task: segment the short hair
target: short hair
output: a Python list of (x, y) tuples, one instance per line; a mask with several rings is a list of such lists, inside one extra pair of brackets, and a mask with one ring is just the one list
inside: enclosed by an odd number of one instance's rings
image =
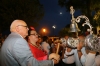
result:
[(18, 20), (14, 20), (11, 24), (10, 26), (10, 30), (12, 33), (15, 29), (15, 27), (20, 23), (25, 21), (21, 20), (17, 19)]

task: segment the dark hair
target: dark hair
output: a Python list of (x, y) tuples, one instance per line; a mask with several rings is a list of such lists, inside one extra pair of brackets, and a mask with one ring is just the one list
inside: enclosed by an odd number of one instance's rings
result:
[(69, 36), (75, 38), (77, 38), (77, 33), (75, 32), (70, 32)]
[(83, 32), (82, 34), (81, 30), (79, 33), (78, 31), (78, 36), (85, 36)]
[(30, 36), (31, 32), (31, 31), (35, 31), (35, 28), (31, 26), (29, 27), (28, 36)]
[(97, 34), (97, 30), (98, 29), (94, 28), (92, 29), (94, 34)]
[(48, 39), (48, 37), (46, 36), (44, 36), (42, 37), (43, 41), (47, 41)]

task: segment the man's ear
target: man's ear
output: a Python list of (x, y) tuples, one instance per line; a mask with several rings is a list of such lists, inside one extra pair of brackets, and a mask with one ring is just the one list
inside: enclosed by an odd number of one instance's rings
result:
[(19, 26), (15, 27), (15, 29), (18, 33), (20, 31), (19, 27), (17, 27)]

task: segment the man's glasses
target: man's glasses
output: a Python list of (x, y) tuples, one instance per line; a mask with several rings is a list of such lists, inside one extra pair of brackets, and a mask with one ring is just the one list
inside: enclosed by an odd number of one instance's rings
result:
[(28, 28), (28, 26), (21, 25), (17, 25), (20, 26)]

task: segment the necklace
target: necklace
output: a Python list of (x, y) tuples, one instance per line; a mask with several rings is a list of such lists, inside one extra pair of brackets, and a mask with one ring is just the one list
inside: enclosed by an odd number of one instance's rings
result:
[(29, 44), (31, 45), (38, 48), (38, 46), (36, 44), (30, 43)]
[(36, 44), (30, 43), (29, 42), (30, 45), (35, 47), (41, 50), (47, 55), (47, 52), (43, 50), (41, 46), (37, 46)]
[(31, 45), (41, 50), (42, 50), (42, 48), (36, 45), (37, 44), (29, 43)]

